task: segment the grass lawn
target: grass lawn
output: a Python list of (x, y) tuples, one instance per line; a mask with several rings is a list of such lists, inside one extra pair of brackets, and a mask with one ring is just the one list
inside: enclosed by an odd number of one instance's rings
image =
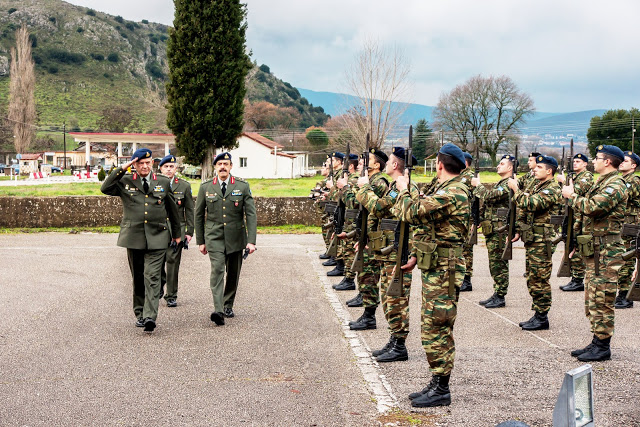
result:
[[(48, 184), (28, 186), (0, 186), (0, 196), (34, 197), (49, 196), (69, 196), (92, 195), (103, 195), (100, 191), (100, 183), (87, 183), (75, 182), (62, 184)], [(294, 179), (248, 179), (253, 195), (260, 197), (285, 197), (298, 196), (303, 197), (308, 196), (310, 191), (320, 179), (320, 176)], [(483, 183), (499, 182), (499, 176), (492, 172), (481, 172), (480, 177)], [(412, 177), (415, 182), (421, 183), (430, 182), (434, 175), (429, 173), (425, 176), (420, 174)], [(189, 180), (192, 186), (193, 195), (197, 195), (200, 185), (200, 180)]]

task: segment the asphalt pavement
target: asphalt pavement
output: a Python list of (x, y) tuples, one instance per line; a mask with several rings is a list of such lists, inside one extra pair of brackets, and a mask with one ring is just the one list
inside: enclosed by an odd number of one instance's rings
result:
[[(330, 287), (341, 278), (328, 278), (317, 257), (324, 247), (318, 235), (258, 235), (258, 251), (244, 262), (235, 308), (236, 316), (219, 328), (208, 319), (213, 306), (208, 283), (209, 259), (198, 252), (195, 243), (183, 256), (177, 308), (169, 308), (161, 301), (157, 330), (150, 335), (135, 327), (131, 304), (131, 282), (125, 250), (116, 246), (116, 234), (77, 234), (41, 233), (0, 235), (0, 425), (225, 425), (295, 425), (310, 426), (412, 425), (491, 426), (514, 418), (535, 427), (551, 425), (553, 408), (565, 372), (582, 365), (567, 353), (591, 341), (581, 293), (564, 293), (557, 288), (568, 280), (554, 277), (563, 247), (554, 254), (553, 297), (549, 331), (523, 332), (516, 324), (531, 317), (530, 300), (523, 275), (525, 250), (518, 244), (514, 250), (506, 308), (487, 310), (476, 303), (493, 292), (484, 244), (476, 246), (472, 292), (461, 294), (455, 331), (457, 354), (451, 381), (452, 403), (451, 407), (411, 410), (406, 394), (423, 388), (431, 379), (420, 339), (420, 278), (414, 273), (411, 301), (411, 331), (408, 340), (409, 361), (378, 365), (368, 354), (386, 343), (388, 334), (381, 310), (377, 312), (378, 329), (353, 333), (346, 324), (360, 315), (362, 308), (346, 308), (344, 302), (356, 292), (336, 292)], [(634, 308), (616, 312), (616, 333), (612, 341), (612, 361), (593, 363), (596, 426), (640, 426), (640, 340), (638, 332), (640, 306)]]

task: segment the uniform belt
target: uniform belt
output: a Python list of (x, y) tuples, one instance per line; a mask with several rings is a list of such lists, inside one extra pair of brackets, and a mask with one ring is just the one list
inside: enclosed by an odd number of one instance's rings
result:
[(437, 249), (437, 253), (439, 258), (449, 258), (451, 253), (452, 250), (453, 252), (453, 256), (456, 257), (461, 257), (462, 255), (462, 247), (449, 248), (439, 247)]
[(359, 209), (346, 209), (345, 212), (345, 219), (356, 219), (359, 213)]
[(542, 226), (534, 226), (536, 225), (532, 226), (532, 231), (537, 234), (543, 235), (547, 233), (548, 232), (546, 227)]
[(622, 242), (622, 238), (621, 238), (620, 234), (606, 234), (608, 235), (600, 236), (594, 236), (594, 238), (600, 239), (601, 244), (608, 244)]
[(496, 208), (495, 211), (496, 215), (500, 217), (507, 217), (509, 213), (509, 209), (507, 208)]
[(380, 223), (380, 227), (379, 229), (383, 231), (395, 230), (400, 222), (398, 220), (386, 219), (382, 219)]

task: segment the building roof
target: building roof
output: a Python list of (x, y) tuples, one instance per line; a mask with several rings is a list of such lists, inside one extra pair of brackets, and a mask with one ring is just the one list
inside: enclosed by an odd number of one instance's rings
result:
[(273, 149), (277, 148), (283, 150), (284, 146), (261, 135), (257, 133), (253, 132), (244, 132), (242, 135), (246, 136), (251, 139), (269, 148)]
[(68, 134), (73, 137), (77, 141), (88, 141), (92, 144), (98, 142), (111, 143), (122, 142), (129, 143), (133, 142), (140, 143), (175, 143), (175, 136), (172, 134), (157, 134), (135, 133), (122, 133), (100, 132), (69, 132)]
[[(277, 156), (280, 156), (290, 158), (296, 158), (297, 156), (282, 152), (278, 151), (277, 154)], [(271, 151), (271, 154), (274, 154), (275, 149), (274, 151)]]
[(21, 155), (21, 159), (19, 160), (41, 160), (42, 158), (42, 153), (26, 153)]

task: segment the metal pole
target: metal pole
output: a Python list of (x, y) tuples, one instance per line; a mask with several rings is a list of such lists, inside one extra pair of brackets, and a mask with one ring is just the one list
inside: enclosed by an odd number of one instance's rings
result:
[(66, 122), (63, 122), (63, 153), (64, 157), (63, 164), (63, 168), (65, 171), (67, 167), (66, 158)]
[(632, 117), (632, 150), (630, 151), (634, 152), (634, 145), (635, 135), (636, 129), (635, 131), (634, 117)]

